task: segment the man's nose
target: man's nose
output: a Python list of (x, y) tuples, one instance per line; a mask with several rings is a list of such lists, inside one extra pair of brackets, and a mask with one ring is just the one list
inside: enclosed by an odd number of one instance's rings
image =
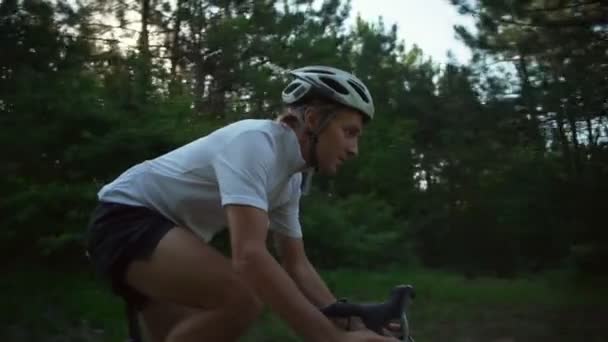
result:
[(351, 144), (347, 149), (347, 153), (349, 158), (353, 158), (357, 156), (358, 156), (358, 144), (355, 140), (355, 143)]

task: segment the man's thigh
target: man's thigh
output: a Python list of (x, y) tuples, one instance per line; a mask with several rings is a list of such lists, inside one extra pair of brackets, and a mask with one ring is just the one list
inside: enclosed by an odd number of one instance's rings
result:
[(242, 295), (253, 296), (253, 292), (234, 271), (230, 260), (185, 228), (176, 228), (168, 231), (159, 242), (151, 256), (145, 260), (136, 260), (130, 263), (126, 270), (125, 279), (128, 285), (136, 289), (151, 300), (161, 302), (171, 302), (178, 306), (189, 307), (200, 310), (214, 310), (221, 307), (237, 294)]

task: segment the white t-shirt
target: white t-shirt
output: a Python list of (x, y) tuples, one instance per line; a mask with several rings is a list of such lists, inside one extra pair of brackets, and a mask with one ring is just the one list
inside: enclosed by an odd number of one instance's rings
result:
[(157, 211), (178, 225), (188, 228), (207, 241), (227, 226), (226, 218), (223, 206), (230, 204), (249, 205), (266, 211), (269, 215), (270, 229), (299, 239), (302, 235), (299, 214), (301, 172), (307, 166), (301, 154), (297, 137), (291, 128), (275, 121), (247, 119), (233, 123), (159, 157), (133, 166), (99, 191), (98, 196), (100, 201), (147, 207)]

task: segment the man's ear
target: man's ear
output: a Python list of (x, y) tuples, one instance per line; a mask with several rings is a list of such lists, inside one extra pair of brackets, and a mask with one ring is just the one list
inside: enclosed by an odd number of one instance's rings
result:
[(308, 107), (305, 112), (304, 115), (304, 124), (306, 128), (314, 131), (319, 124), (320, 118), (320, 116), (317, 110), (313, 107)]
[(287, 125), (295, 131), (298, 131), (301, 127), (302, 123), (300, 121), (296, 116), (292, 115), (285, 115), (280, 118), (279, 121)]

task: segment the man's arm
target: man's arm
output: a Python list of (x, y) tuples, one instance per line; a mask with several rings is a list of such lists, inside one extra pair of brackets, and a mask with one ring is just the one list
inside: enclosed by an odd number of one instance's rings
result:
[[(336, 298), (310, 262), (306, 255), (303, 240), (300, 238), (294, 238), (278, 233), (274, 233), (275, 244), (277, 248), (284, 268), (307, 298), (311, 302), (319, 308), (324, 307), (335, 302)], [(343, 329), (354, 330), (366, 329), (362, 321), (357, 317), (353, 317), (350, 319), (343, 319), (337, 318), (331, 319), (334, 323)]]
[[(230, 234), (233, 264), (236, 271), (254, 290), (261, 300), (288, 323), (294, 330), (308, 341), (337, 341), (344, 338), (339, 331), (300, 291), (294, 282), (281, 267), (268, 251), (266, 244), (266, 240), (268, 229), (268, 217), (265, 211), (250, 206), (228, 205), (226, 209)], [(326, 292), (316, 289), (321, 294), (320, 299), (329, 300)], [(314, 279), (310, 284), (315, 284)]]
[(320, 308), (335, 302), (337, 300), (318, 273), (307, 257), (305, 252), (303, 240), (300, 238), (294, 238), (278, 233), (274, 233), (273, 235), (281, 261), (283, 267), (287, 272), (310, 302)]

